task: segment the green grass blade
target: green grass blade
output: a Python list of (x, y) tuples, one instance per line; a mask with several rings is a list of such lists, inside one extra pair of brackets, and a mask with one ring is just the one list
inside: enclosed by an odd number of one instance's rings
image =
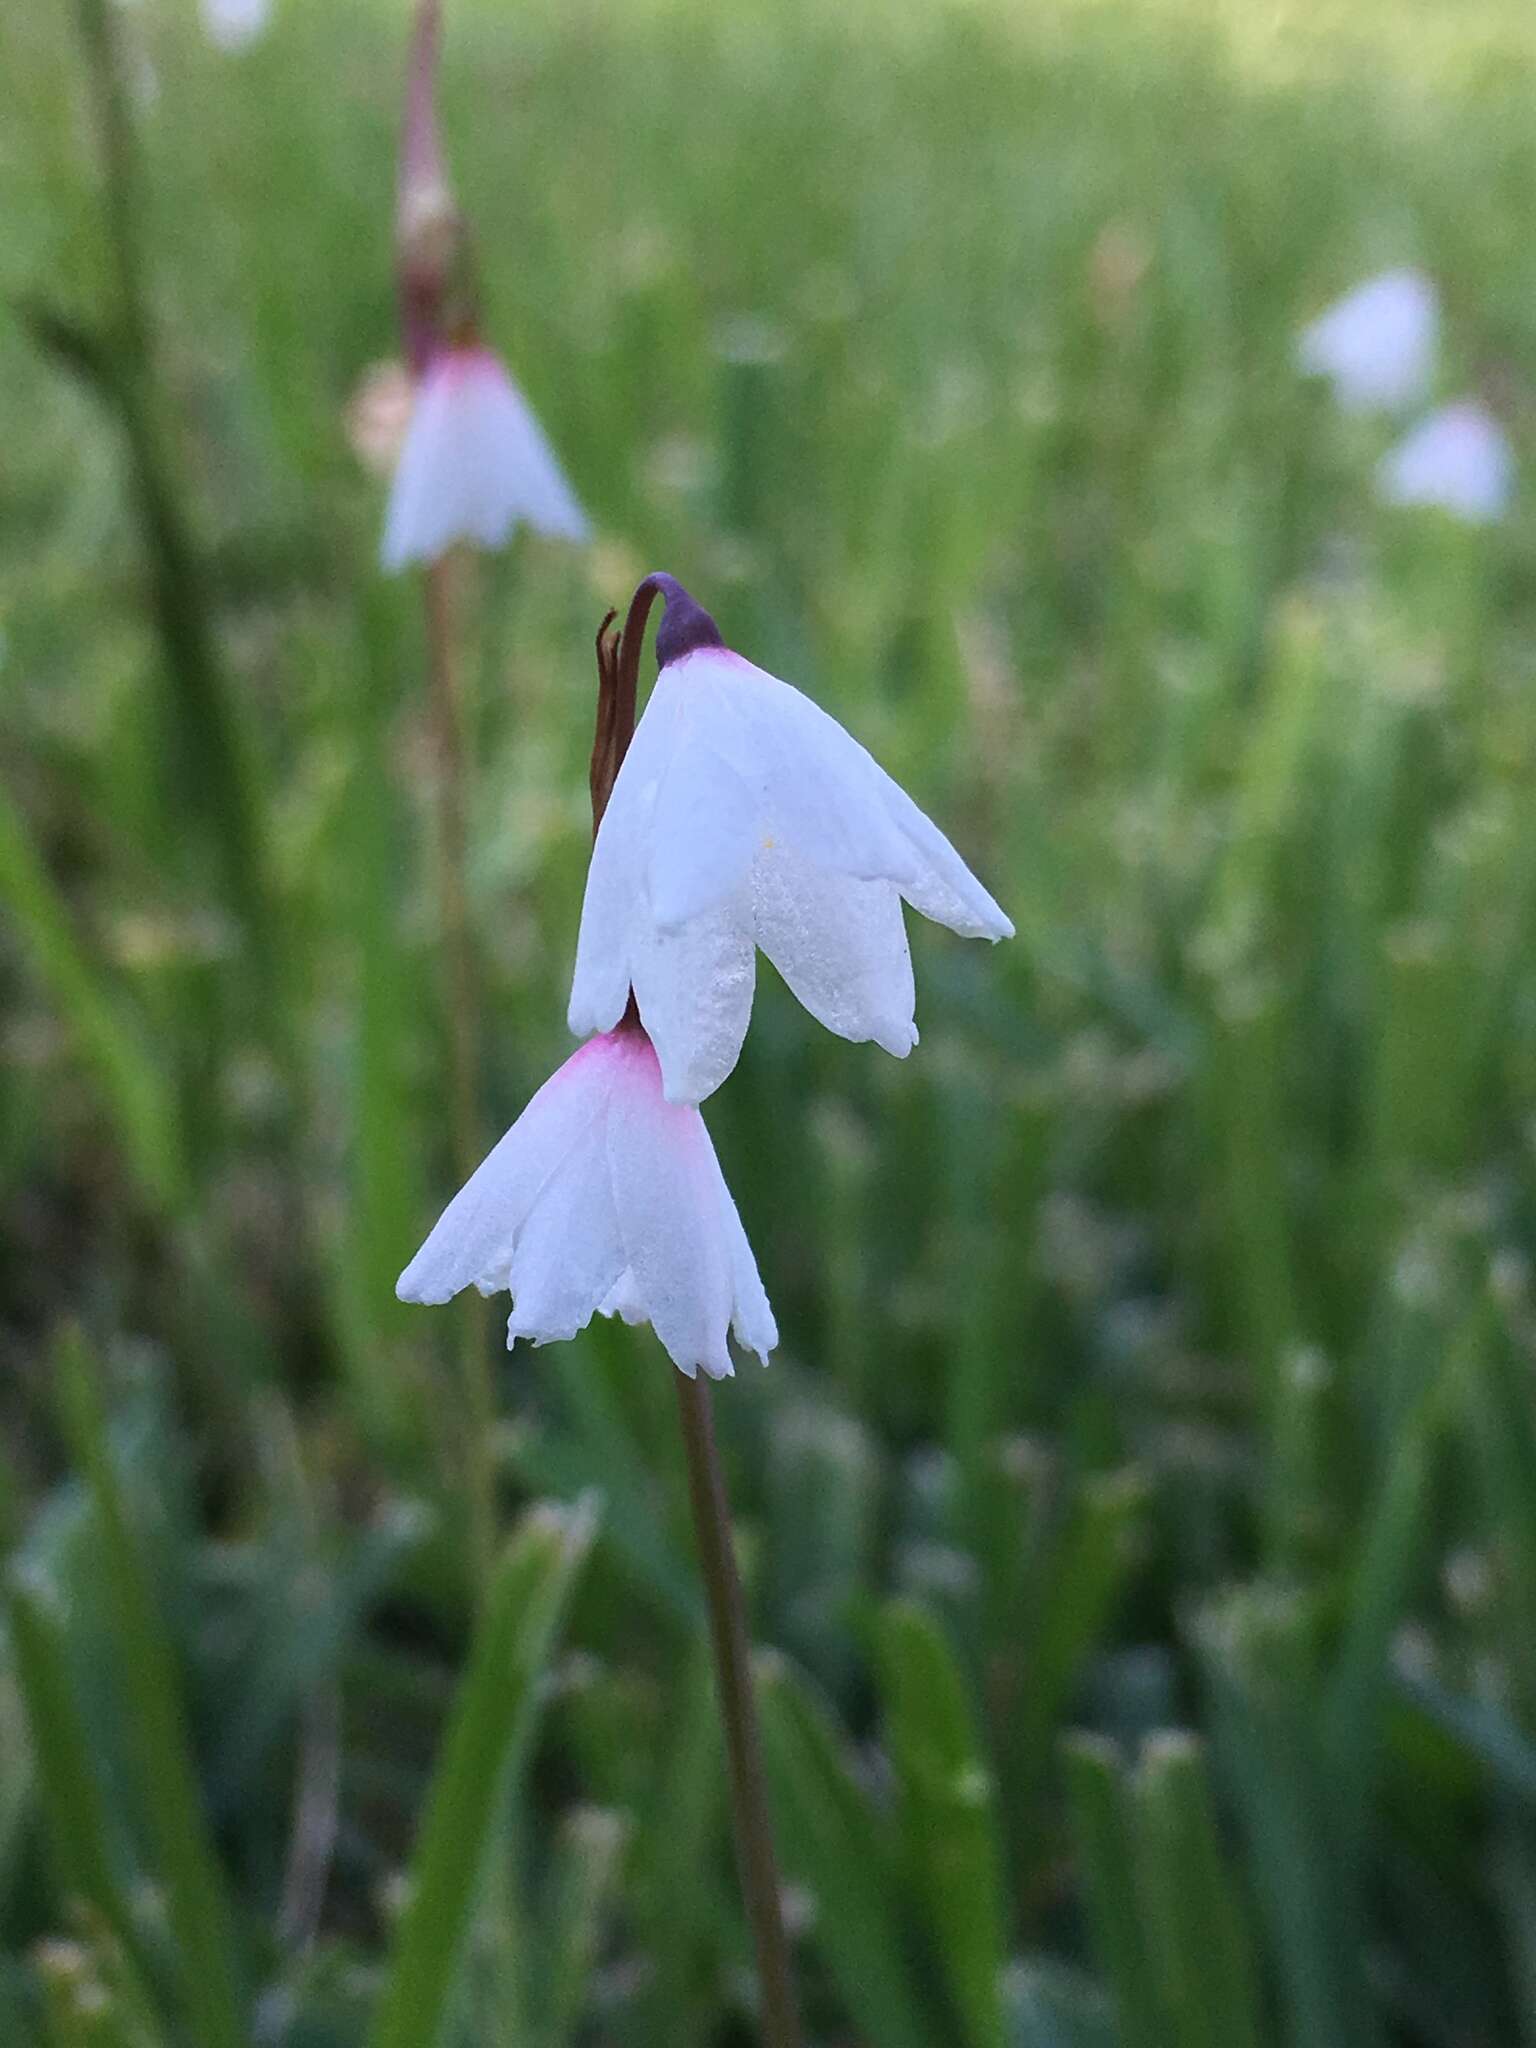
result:
[(1373, 1775), (1368, 1761), (1380, 1753), (1380, 1714), (1390, 1686), (1389, 1654), (1392, 1635), (1401, 1622), (1423, 1549), (1430, 1487), (1452, 1396), (1471, 1379), (1487, 1343), (1486, 1307), (1478, 1303), (1461, 1328), (1446, 1338), (1432, 1377), (1396, 1425), (1384, 1469), (1366, 1513), (1351, 1576), (1343, 1636), (1326, 1689), (1322, 1725), (1325, 1760), (1334, 1776), (1340, 1813), (1350, 1813), (1362, 1825)]
[(1068, 1513), (1058, 1540), (1041, 1558), (1034, 1573), (1037, 1607), (1027, 1634), (1022, 1677), (1005, 1743), (998, 1746), (1005, 1765), (1011, 1851), (1029, 1860), (1041, 1839), (1038, 1805), (1049, 1775), (1054, 1733), (1135, 1561), (1147, 1499), (1147, 1482), (1135, 1466), (1087, 1479)]
[(1318, 1722), (1316, 1623), (1306, 1604), (1263, 1587), (1236, 1590), (1201, 1614), (1195, 1631), (1211, 1687), (1222, 1776), (1242, 1820), (1255, 1890), (1292, 2039), (1314, 2048), (1375, 2048), (1381, 2035), (1362, 1969), (1364, 1952), (1357, 1867), (1334, 1850), (1331, 1786), (1321, 1766)]
[(1049, 1959), (1031, 1957), (1011, 1967), (1007, 1978), (1008, 2037), (1012, 2048), (1122, 2048), (1106, 2003), (1099, 1990), (1076, 1972)]
[(5, 1591), (11, 1649), (26, 1708), (27, 1723), (51, 1850), (65, 1895), (86, 1905), (128, 1945), (134, 1940), (133, 1923), (118, 1871), (121, 1843), (115, 1839), (92, 1750), (73, 1695), (61, 1632), (43, 1594), (18, 1571), (10, 1572)]
[(47, 2013), (51, 2048), (172, 2048), (173, 2035), (149, 2004), (130, 1958), (109, 1930), (87, 1924), (84, 1939), (49, 1940), (37, 1950), (37, 1969)]
[(239, 2048), (247, 2040), (236, 1970), (231, 1916), (198, 1785), (174, 1650), (151, 1586), (112, 1457), (96, 1364), (77, 1333), (68, 1334), (58, 1350), (63, 1425), (92, 1501), (125, 1701), (130, 1752), (177, 1948), (182, 1997), (202, 2048)]
[(838, 1698), (852, 1677), (854, 1652), (847, 1621), (866, 1579), (880, 1494), (880, 1462), (868, 1432), (858, 1421), (827, 1406), (791, 1396), (779, 1403), (770, 1425), (767, 1471), (768, 1525), (772, 1533), (765, 1558), (774, 1640), (789, 1650)]
[(973, 2048), (1000, 2048), (1004, 2037), (1001, 1980), (1005, 1960), (1006, 1911), (992, 1774), (982, 1752), (973, 1707), (951, 1648), (935, 1621), (913, 1603), (891, 1602), (879, 1619), (877, 1649), (885, 1714), (884, 1733), (898, 1783), (898, 1826), (909, 1883), (922, 1908), (964, 2039)]
[(431, 1783), (411, 1870), (409, 1899), (368, 2039), (371, 2048), (437, 2048), (445, 2033), (480, 1892), (484, 1862), (502, 1805), (501, 1792), (525, 1745), (538, 1707), (539, 1685), (575, 1580), (593, 1538), (596, 1512), (586, 1507), (566, 1514), (542, 1507), (528, 1515), (496, 1569)]
[(1142, 1905), (1163, 1985), (1171, 2048), (1259, 2048), (1262, 2040), (1252, 1938), (1242, 1910), (1240, 1890), (1219, 1843), (1202, 1748), (1195, 1738), (1175, 1731), (1151, 1739), (1133, 1783)]
[(1064, 1746), (1065, 1777), (1075, 1836), (1084, 1867), (1084, 1878), (1095, 1941), (1111, 1984), (1119, 2032), (1126, 2048), (1166, 2048), (1171, 2035), (1159, 1975), (1153, 1960), (1136, 1880), (1136, 1838), (1126, 1774), (1114, 1743), (1087, 1733), (1070, 1736)]
[(544, 1996), (539, 2016), (540, 2033), (547, 2048), (560, 2048), (574, 2040), (588, 2004), (592, 1974), (600, 1950), (603, 1916), (616, 1885), (629, 1830), (623, 1817), (605, 1809), (583, 1808), (565, 1817), (556, 1841), (548, 1886), (549, 1910), (540, 1927)]
[(912, 1969), (908, 1941), (895, 1907), (895, 1854), (890, 1829), (855, 1776), (827, 1714), (783, 1657), (771, 1654), (758, 1660), (760, 1702), (767, 1762), (785, 1871), (809, 1887), (814, 1907), (813, 1942), (823, 1956), (860, 2031), (874, 2048), (930, 2048), (944, 2036), (929, 2013)]
[(121, 1014), (76, 939), (68, 913), (27, 836), (22, 820), (5, 790), (0, 787), (0, 894), (27, 946), (40, 979), (51, 990), (87, 1064), (93, 1069), (132, 1170), (152, 1203), (172, 1213), (183, 1206), (188, 1191), (176, 1100), (129, 1021)]
[(1536, 1745), (1493, 1700), (1461, 1697), (1424, 1672), (1401, 1668), (1396, 1673), (1398, 1688), (1424, 1715), (1486, 1769), (1502, 1793), (1536, 1814)]
[(710, 2039), (720, 2023), (717, 1984), (739, 1924), (720, 1909), (720, 1873), (728, 1867), (722, 1844), (726, 1830), (724, 1764), (713, 1667), (701, 1632), (666, 1699), (668, 1736), (640, 1808), (628, 1892), (640, 1943), (653, 1968), (644, 1999), (649, 2026), (645, 2039), (671, 2043)]

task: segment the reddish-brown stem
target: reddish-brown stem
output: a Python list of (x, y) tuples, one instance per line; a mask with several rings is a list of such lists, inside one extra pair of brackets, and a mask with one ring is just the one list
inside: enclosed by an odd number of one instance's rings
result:
[[(800, 2033), (765, 1786), (765, 1774), (753, 1692), (748, 1629), (732, 1540), (729, 1507), (713, 1425), (710, 1393), (705, 1379), (675, 1374), (700, 1568), (705, 1588), (727, 1760), (734, 1837), (741, 1888), (757, 1956), (763, 2040), (767, 2048), (800, 2048)], [(598, 701), (590, 776), (594, 839), (635, 729), (639, 665), (648, 616), (658, 594), (682, 615), (684, 645), (720, 644), (713, 623), (671, 577), (658, 573), (644, 579), (633, 595), (622, 632), (612, 631), (613, 611), (606, 616), (597, 633)], [(624, 1022), (640, 1028), (641, 1022), (632, 990)]]
[[(758, 1715), (752, 1694), (752, 1655), (731, 1538), (731, 1519), (706, 1381), (677, 1372), (678, 1401), (700, 1571), (705, 1582), (729, 1780), (735, 1855), (757, 1959), (765, 2048), (801, 2048), (801, 2036), (766, 1798)], [(714, 622), (669, 575), (648, 575), (631, 600), (623, 631), (613, 631), (614, 611), (598, 626), (598, 715), (592, 743), (592, 836), (594, 840), (635, 730), (635, 704), (646, 621), (659, 595), (678, 608), (697, 644), (720, 643)], [(642, 1028), (632, 988), (624, 1024)]]
[(725, 1739), (738, 1871), (758, 1964), (762, 2037), (767, 2048), (799, 2048), (801, 2038), (767, 1801), (761, 1743), (755, 1707), (743, 1598), (735, 1562), (728, 1503), (713, 1425), (710, 1390), (704, 1378), (675, 1374), (696, 1537), (709, 1614), (722, 1725)]
[(451, 1105), (454, 1164), (464, 1179), (478, 1162), (476, 992), (466, 885), (468, 827), (461, 701), (455, 642), (453, 559), (446, 555), (427, 566), (424, 579), (434, 789), (436, 853), (443, 994), (448, 1034), (452, 1096)]
[[(435, 863), (438, 903), (440, 986), (448, 1049), (452, 1150), (458, 1179), (465, 1181), (479, 1164), (477, 990), (467, 892), (468, 810), (454, 604), (454, 559), (449, 555), (432, 562), (423, 573), (433, 765)], [(484, 1585), (493, 1558), (495, 1538), (495, 1392), (485, 1335), (483, 1306), (472, 1295), (456, 1308), (460, 1371), (464, 1389), (470, 1535), (478, 1585)]]
[(594, 839), (635, 728), (639, 669), (648, 615), (656, 597), (671, 579), (653, 575), (643, 580), (633, 595), (622, 632), (610, 631), (616, 613), (610, 610), (599, 629), (596, 642), (599, 673), (599, 688), (594, 743), (590, 773)]

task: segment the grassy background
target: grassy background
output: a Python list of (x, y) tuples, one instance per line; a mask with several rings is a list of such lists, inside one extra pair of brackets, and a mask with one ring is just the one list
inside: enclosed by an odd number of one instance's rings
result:
[[(1368, 482), (1388, 429), (1338, 420), (1290, 367), (1296, 325), (1374, 265), (1421, 262), (1445, 291), (1445, 396), (1478, 384), (1529, 448), (1536, 343), (1536, 26), (1523, 3), (800, 4), (450, 4), (444, 107), (491, 318), (603, 535), (589, 556), (523, 541), (472, 572), (473, 908), (483, 981), (487, 1141), (556, 1063), (585, 862), (592, 629), (649, 567), (682, 575), (742, 649), (833, 708), (949, 828), (1020, 926), (996, 952), (915, 930), (923, 1046), (905, 1065), (818, 1032), (765, 969), (748, 1052), (708, 1117), (785, 1334), (781, 1353), (718, 1398), (752, 1588), (775, 1797), (812, 2038), (884, 2048), (1531, 2048), (1536, 2042), (1536, 1423), (1531, 1406), (1536, 702), (1530, 500), (1489, 536), (1375, 508)], [(137, 111), (154, 388), (110, 336), (111, 393), (68, 366), (117, 301), (72, 10), (10, 9), (0, 77), (0, 1399), (7, 1576), (0, 1668), (0, 2038), (11, 2048), (745, 2042), (753, 2029), (667, 1367), (650, 1334), (608, 1327), (500, 1368), (506, 1551), (473, 1626), (452, 1317), (398, 1308), (392, 1280), (452, 1186), (430, 883), (419, 597), (375, 573), (382, 490), (349, 449), (343, 414), (366, 366), (394, 350), (389, 204), (404, 11), (381, 0), (281, 0), (270, 38), (236, 61), (204, 48), (190, 9), (145, 0), (116, 19), (159, 83)], [(152, 601), (166, 518), (145, 479), (169, 481), (196, 550)]]

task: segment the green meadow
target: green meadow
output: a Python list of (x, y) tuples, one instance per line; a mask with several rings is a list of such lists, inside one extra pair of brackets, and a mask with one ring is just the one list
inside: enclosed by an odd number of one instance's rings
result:
[[(588, 853), (595, 629), (649, 569), (679, 575), (741, 650), (839, 716), (939, 821), (1018, 925), (995, 950), (910, 918), (922, 1043), (905, 1063), (821, 1031), (763, 963), (747, 1050), (705, 1114), (782, 1329), (779, 1352), (718, 1388), (796, 1969), (810, 2048), (1536, 2048), (1536, 515), (1529, 468), (1501, 526), (1383, 508), (1371, 480), (1395, 425), (1343, 415), (1294, 368), (1297, 329), (1372, 270), (1419, 265), (1444, 304), (1438, 396), (1481, 392), (1526, 463), (1536, 451), (1536, 18), (1522, 0), (843, 0), (448, 0), (441, 111), (495, 341), (530, 397), (598, 531), (586, 551), (532, 538), (458, 564), (480, 1137), (487, 1148), (572, 1046), (563, 1022)], [(358, 388), (397, 349), (391, 236), (404, 0), (280, 0), (266, 37), (236, 56), (209, 47), (190, 0), (9, 0), (0, 50), (0, 2038), (10, 2048), (735, 2048), (758, 2040), (671, 1375), (651, 1331), (598, 1320), (573, 1343), (504, 1353), (501, 1311), (403, 1308), (393, 1282), (455, 1186), (420, 585), (376, 566), (386, 486), (360, 443)], [(476, 1542), (474, 1460), (496, 1479), (495, 1548)], [(493, 1427), (466, 1394), (466, 1347), (495, 1371)]]

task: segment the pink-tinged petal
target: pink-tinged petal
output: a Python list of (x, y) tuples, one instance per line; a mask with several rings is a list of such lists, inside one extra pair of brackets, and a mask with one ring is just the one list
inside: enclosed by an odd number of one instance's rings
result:
[(396, 1285), (402, 1301), (441, 1304), (472, 1284), (489, 1293), (505, 1286), (515, 1240), (546, 1185), (604, 1113), (616, 1069), (610, 1039), (594, 1039), (577, 1051), (534, 1095), (521, 1115), (449, 1205)]
[(507, 1280), (514, 1304), (507, 1326), (509, 1346), (520, 1337), (538, 1344), (572, 1338), (606, 1302), (620, 1280), (627, 1264), (618, 1229), (609, 1170), (605, 1118), (600, 1117), (582, 1136), (542, 1190), (518, 1236)]
[(609, 1157), (616, 1211), (635, 1292), (654, 1331), (676, 1366), (692, 1378), (700, 1367), (713, 1378), (729, 1377), (733, 1370), (726, 1337), (735, 1300), (730, 1261), (714, 1180), (718, 1168), (698, 1109), (664, 1101), (659, 1068), (648, 1040), (634, 1032), (630, 1067), (614, 1089), (607, 1121)]
[(898, 1057), (905, 1057), (917, 1041), (914, 982), (900, 896), (894, 884), (827, 873), (783, 848), (759, 855), (753, 875), (756, 940), (803, 1006), (827, 1028), (854, 1042), (873, 1041)]
[(502, 545), (519, 518), (554, 536), (576, 540), (586, 537), (587, 525), (531, 412), (496, 357), (482, 349), (454, 349), (439, 354), (423, 377), (393, 482), (382, 549), (382, 563), (388, 571), (439, 558), (457, 541), (469, 539), (489, 549)]
[(572, 1337), (597, 1313), (650, 1322), (674, 1362), (688, 1374), (730, 1375), (729, 1329), (765, 1359), (777, 1336), (754, 1262), (698, 1110), (664, 1101), (657, 1055), (643, 1031), (628, 1026), (587, 1043), (535, 1096), (521, 1118), (453, 1201), (398, 1285), (402, 1299), (439, 1303), (473, 1282), (486, 1292), (508, 1289), (513, 1297), (507, 1340), (543, 1343)]

